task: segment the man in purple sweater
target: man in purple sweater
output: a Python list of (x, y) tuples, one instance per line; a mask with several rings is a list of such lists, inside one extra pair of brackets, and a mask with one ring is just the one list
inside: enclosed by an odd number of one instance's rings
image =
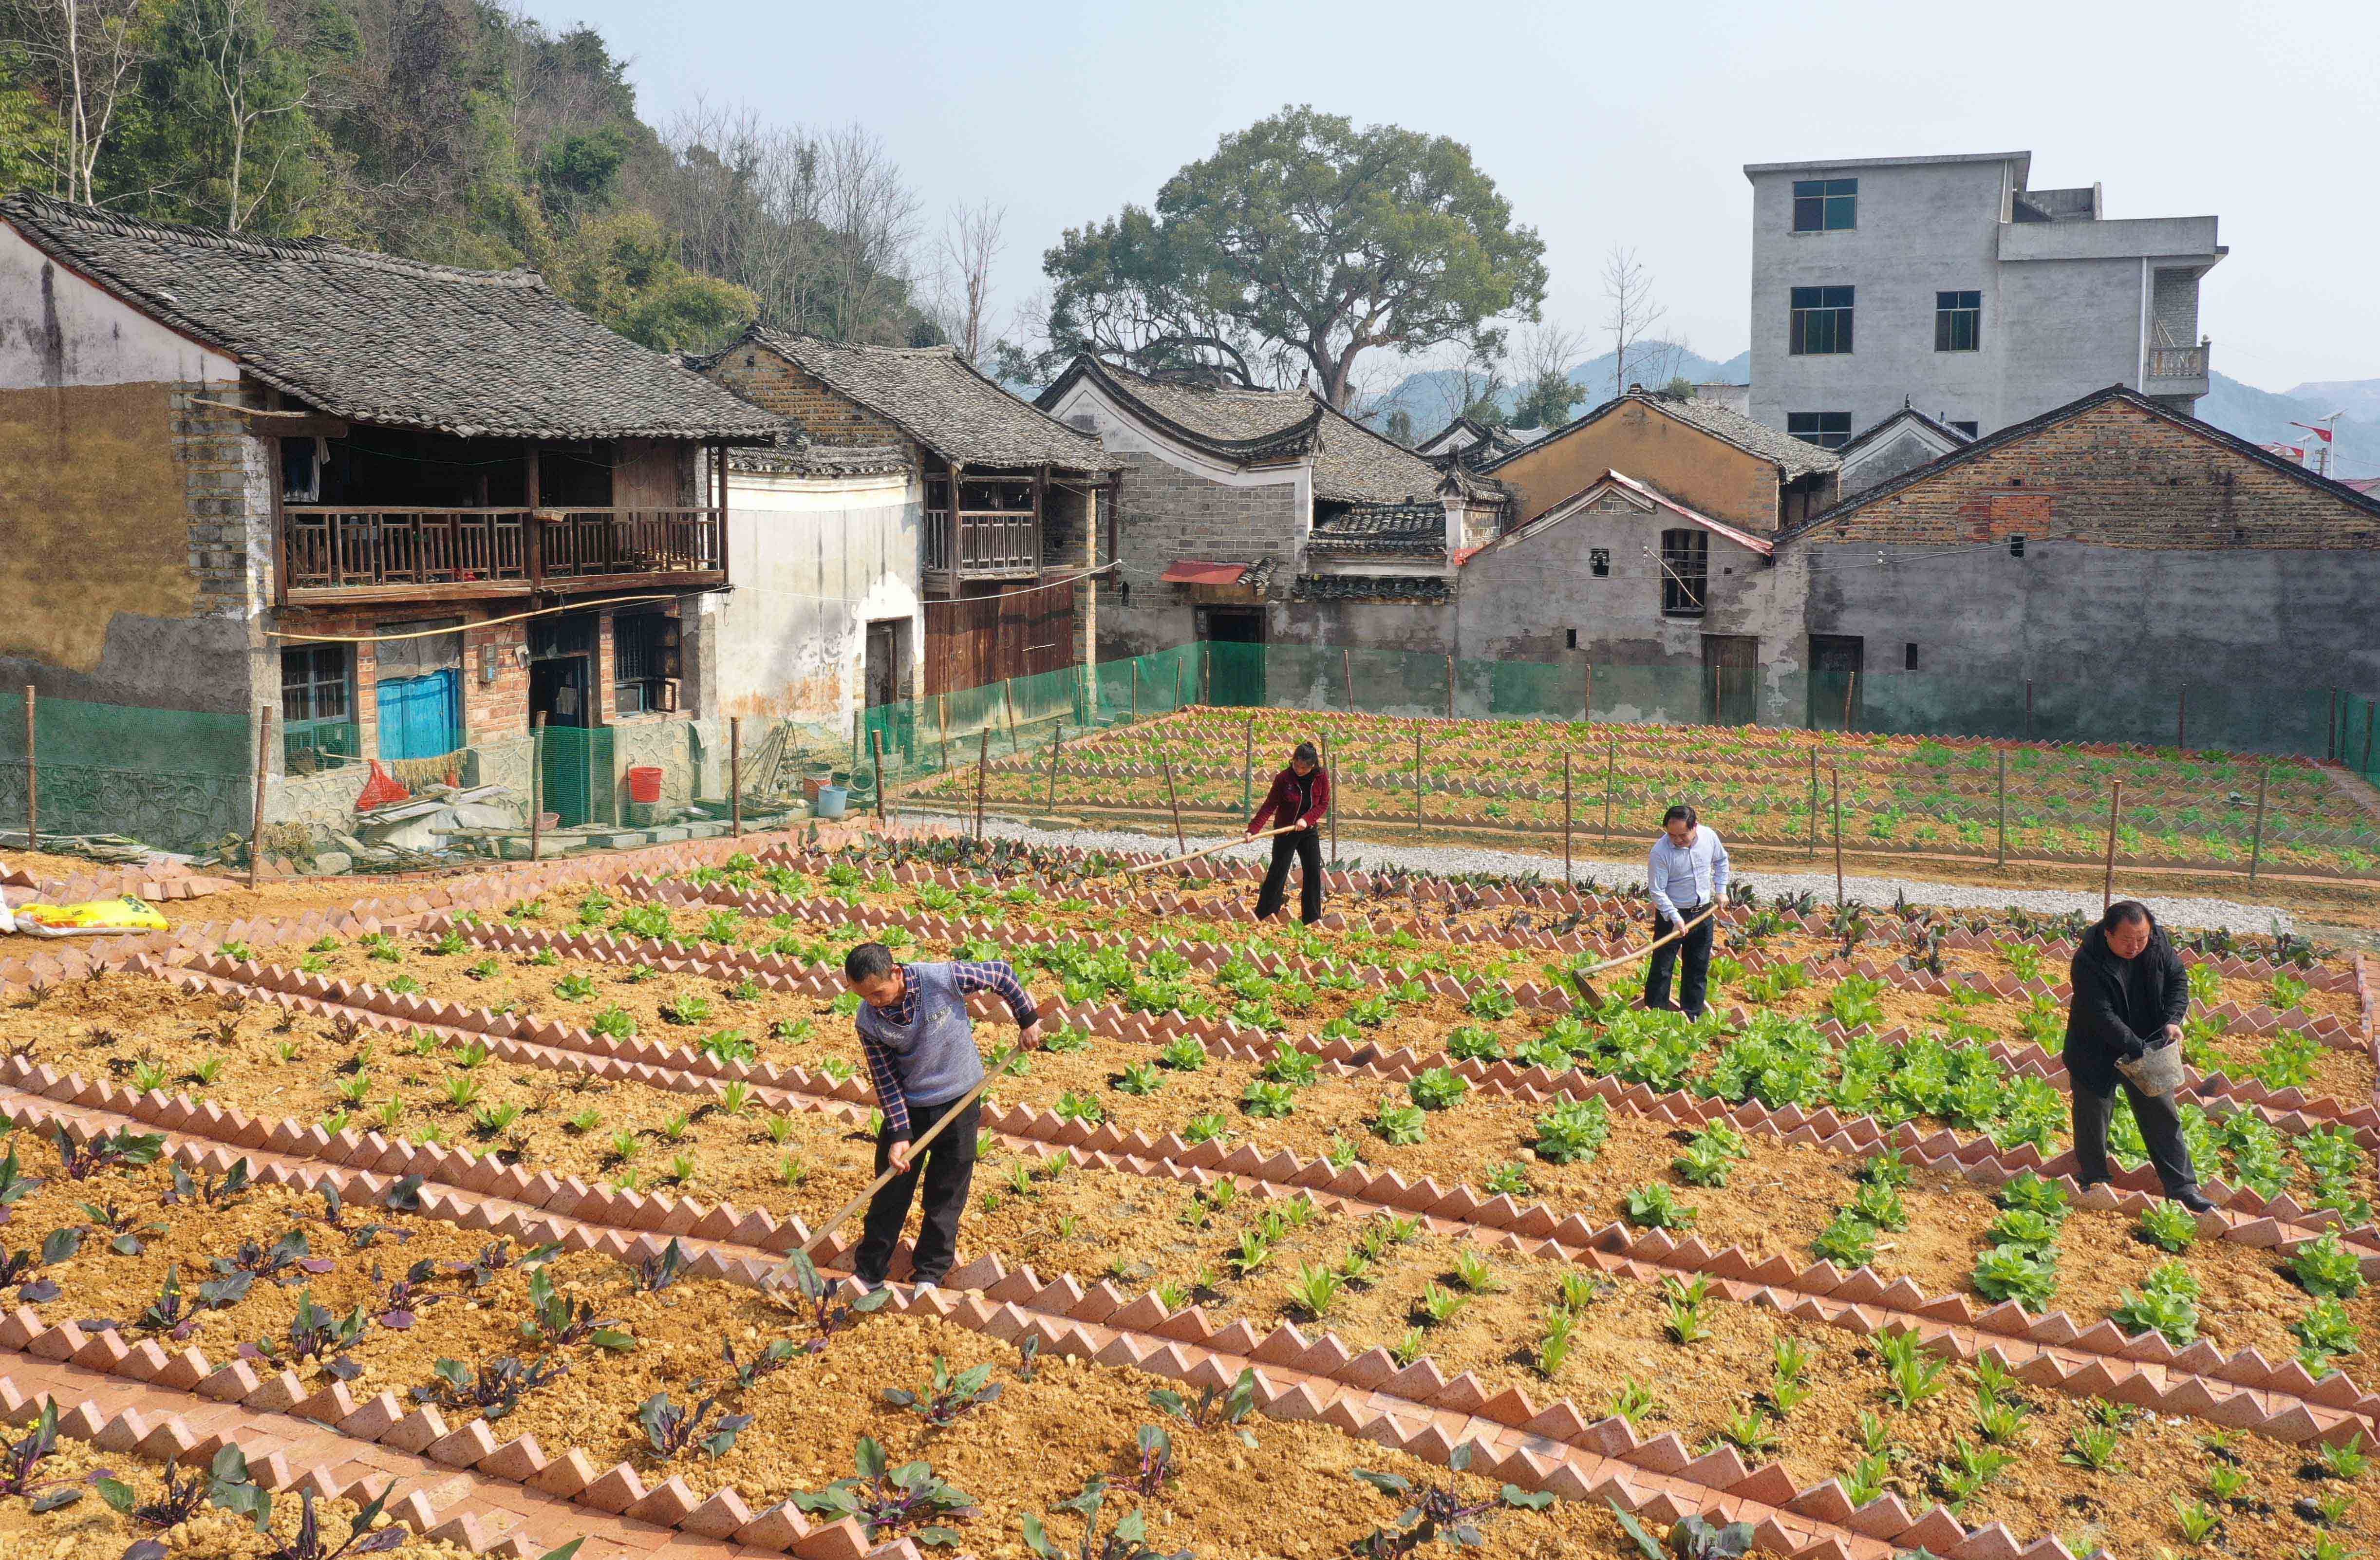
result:
[[(895, 1167), (901, 1172), (872, 1197), (852, 1267), (865, 1289), (882, 1284), (920, 1178), (911, 1145), (981, 1082), (985, 1075), (966, 1004), (967, 993), (989, 990), (1003, 999), (1019, 1029), (1020, 1048), (1035, 1049), (1040, 1038), (1037, 1007), (1007, 961), (899, 963), (882, 944), (866, 943), (852, 948), (845, 960), (846, 983), (864, 999), (855, 1021), (884, 1119), (875, 1153), (875, 1175)], [(977, 1151), (981, 1103), (973, 1100), (929, 1145), (923, 1158), (923, 1216), (913, 1251), (913, 1282), (930, 1289), (946, 1275), (953, 1261), (958, 1225), (967, 1199)]]

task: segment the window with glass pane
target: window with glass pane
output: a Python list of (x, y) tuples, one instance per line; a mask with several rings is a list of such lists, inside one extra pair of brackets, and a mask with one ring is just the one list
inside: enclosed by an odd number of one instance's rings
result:
[(1852, 351), (1854, 287), (1849, 286), (1797, 286), (1791, 289), (1790, 352), (1793, 355), (1847, 354)]
[(1698, 529), (1665, 530), (1661, 534), (1662, 591), (1662, 614), (1673, 617), (1699, 617), (1705, 615), (1707, 585), (1707, 533)]
[(1807, 232), (1851, 229), (1856, 225), (1858, 180), (1854, 178), (1796, 180), (1793, 185), (1793, 232)]
[(1937, 291), (1936, 351), (1971, 351), (1978, 349), (1980, 327), (1980, 291)]
[(667, 683), (674, 674), (674, 620), (662, 613), (618, 616), (613, 620), (614, 653), (613, 707), (615, 713), (624, 715), (668, 709)]
[(282, 651), (282, 687), (285, 751), (292, 773), (311, 772), (320, 754), (357, 757), (359, 748), (354, 716), (350, 646), (320, 644), (290, 647)]
[(1788, 416), (1788, 432), (1792, 436), (1827, 449), (1839, 448), (1849, 441), (1851, 414), (1847, 411), (1790, 412)]

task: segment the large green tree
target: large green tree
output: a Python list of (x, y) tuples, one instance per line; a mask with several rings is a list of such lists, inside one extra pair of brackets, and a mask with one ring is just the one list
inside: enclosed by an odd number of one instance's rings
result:
[(1048, 332), (1053, 355), (1087, 351), (1145, 369), (1204, 362), (1254, 385), (1302, 366), (1333, 405), (1345, 406), (1361, 355), (1377, 347), (1411, 353), (1458, 341), (1493, 349), (1500, 318), (1535, 319), (1546, 285), (1542, 242), (1533, 228), (1514, 224), (1510, 205), (1460, 142), (1387, 125), (1357, 128), (1349, 118), (1294, 106), (1222, 139), (1214, 154), (1184, 167), (1160, 189), (1153, 211), (1129, 206), (1116, 217), (1067, 233), (1045, 256), (1044, 270), (1054, 284)]

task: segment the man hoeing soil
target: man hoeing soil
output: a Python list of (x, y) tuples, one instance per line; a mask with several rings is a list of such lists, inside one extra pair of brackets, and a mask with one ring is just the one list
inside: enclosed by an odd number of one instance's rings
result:
[[(2070, 1075), (2076, 1180), (2085, 1188), (2109, 1180), (2108, 1131), (2115, 1093), (2121, 1086), (2168, 1198), (2198, 1213), (2214, 1207), (2200, 1192), (2173, 1095), (2180, 1077), (2178, 1065), (2169, 1069), (2169, 1080), (2156, 1077), (2154, 1063), (2179, 1063), (2179, 1053), (2162, 1054), (2167, 1046), (2180, 1046), (2190, 994), (2183, 961), (2145, 905), (2136, 901), (2115, 902), (2079, 944), (2069, 969), (2072, 993), (2063, 1057)], [(2131, 1075), (2136, 1072), (2159, 1090), (2153, 1094)]]
[[(1647, 890), (1657, 913), (1657, 935), (1666, 936), (1725, 901), (1730, 862), (1718, 832), (1700, 824), (1694, 808), (1682, 804), (1670, 807), (1665, 815), (1663, 835), (1654, 842), (1648, 856)], [(1699, 1018), (1704, 1011), (1716, 921), (1705, 918), (1682, 938), (1673, 938), (1653, 950), (1647, 969), (1644, 1003), (1648, 1009), (1669, 1009), (1672, 972), (1683, 949), (1678, 1005), (1689, 1018)]]
[(900, 1171), (871, 1198), (852, 1266), (860, 1284), (869, 1290), (883, 1283), (920, 1178), (920, 1165), (912, 1162), (912, 1144), (965, 1100), (964, 1109), (941, 1129), (922, 1153), (923, 1215), (913, 1250), (913, 1282), (930, 1288), (950, 1272), (976, 1158), (981, 1103), (970, 1096), (986, 1077), (965, 1001), (971, 992), (993, 992), (1004, 1001), (1020, 1031), (1019, 1048), (1031, 1051), (1040, 1041), (1038, 1008), (1007, 961), (898, 963), (885, 945), (868, 942), (853, 948), (845, 959), (846, 983), (864, 999), (855, 1022), (884, 1119), (875, 1151), (875, 1174)]

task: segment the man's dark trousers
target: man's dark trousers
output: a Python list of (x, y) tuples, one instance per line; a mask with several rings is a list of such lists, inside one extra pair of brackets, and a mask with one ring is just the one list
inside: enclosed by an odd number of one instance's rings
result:
[[(1680, 983), (1680, 1006), (1689, 1018), (1701, 1018), (1705, 1008), (1707, 976), (1716, 922), (1706, 919), (1682, 938), (1666, 943), (1652, 953), (1647, 970), (1645, 1003), (1649, 1009), (1669, 1009), (1672, 970), (1682, 948), (1683, 967)], [(1703, 905), (1680, 906), (1680, 918), (1688, 922), (1703, 912)], [(1659, 917), (1656, 935), (1668, 935), (1681, 921)]]
[(1321, 919), (1323, 898), (1321, 841), (1318, 828), (1310, 826), (1273, 837), (1271, 863), (1259, 896), (1256, 913), (1259, 920), (1281, 909), (1285, 898), (1286, 881), (1293, 857), (1300, 862), (1302, 920), (1310, 925)]
[(2076, 1180), (2084, 1186), (2109, 1180), (2108, 1133), (2116, 1088), (2123, 1090), (2167, 1197), (2177, 1200), (2198, 1194), (2198, 1186), (2183, 1136), (2174, 1096), (2148, 1096), (2119, 1073), (2103, 1091), (2070, 1066)]
[[(853, 1272), (864, 1282), (880, 1285), (886, 1278), (895, 1246), (922, 1176), (924, 1212), (914, 1247), (912, 1282), (941, 1283), (953, 1265), (958, 1227), (969, 1193), (980, 1118), (979, 1098), (917, 1155), (907, 1169), (874, 1194), (865, 1216), (863, 1237), (854, 1258)], [(913, 1142), (941, 1118), (955, 1102), (923, 1106), (912, 1102), (907, 1108)], [(880, 1131), (875, 1156), (875, 1173), (880, 1176), (889, 1165), (890, 1137)]]

